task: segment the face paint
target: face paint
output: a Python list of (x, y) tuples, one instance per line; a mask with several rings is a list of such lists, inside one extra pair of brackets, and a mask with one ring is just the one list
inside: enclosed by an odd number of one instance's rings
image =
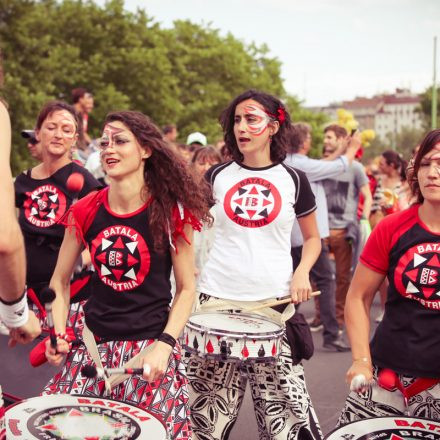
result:
[(114, 147), (115, 145), (115, 136), (124, 131), (123, 130), (123, 129), (115, 127), (109, 124), (107, 124), (104, 128), (103, 135), (100, 140), (99, 145), (102, 150), (105, 150), (110, 147)]
[(253, 105), (248, 105), (244, 108), (245, 116), (247, 121), (248, 127), (249, 132), (256, 136), (259, 136), (264, 133), (271, 119), (263, 109)]
[[(430, 166), (433, 161), (440, 161), (440, 144), (437, 144), (433, 149), (423, 157), (420, 163), (420, 167), (429, 166)], [(439, 176), (440, 176), (440, 164), (436, 163), (438, 164), (434, 164), (434, 168)]]
[(74, 139), (72, 138), (74, 137), (76, 132), (76, 128), (75, 124), (71, 121), (66, 119), (64, 119), (60, 121), (62, 128), (62, 133), (63, 137), (70, 139)]

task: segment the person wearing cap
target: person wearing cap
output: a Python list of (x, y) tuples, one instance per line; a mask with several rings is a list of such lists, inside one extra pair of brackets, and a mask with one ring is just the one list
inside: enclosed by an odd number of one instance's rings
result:
[(40, 162), (42, 161), (42, 151), (40, 142), (36, 139), (35, 132), (34, 130), (22, 130), (21, 135), (24, 139), (27, 139), (27, 147), (30, 154), (32, 158)]
[(196, 146), (197, 145), (206, 146), (207, 144), (207, 139), (205, 135), (199, 132), (194, 132), (190, 134), (189, 134), (187, 138), (186, 144), (192, 146), (192, 145)]

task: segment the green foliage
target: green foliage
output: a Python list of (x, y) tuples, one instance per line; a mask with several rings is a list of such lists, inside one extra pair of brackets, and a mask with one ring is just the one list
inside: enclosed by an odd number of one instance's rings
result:
[[(0, 48), (2, 52), (5, 83), (2, 92), (9, 104), (13, 128), (13, 146), (12, 165), (15, 173), (31, 164), (24, 141), (19, 134), (22, 129), (33, 127), (39, 110), (46, 101), (59, 98), (70, 102), (71, 89), (84, 86), (94, 92), (95, 106), (90, 118), (89, 125), (92, 136), (99, 136), (102, 122), (108, 111), (128, 108), (146, 113), (161, 126), (171, 122), (177, 124), (183, 141), (191, 131), (203, 131), (212, 143), (221, 137), (218, 117), (221, 111), (233, 97), (249, 88), (258, 88), (285, 98), (280, 61), (270, 56), (267, 46), (247, 45), (230, 34), (223, 35), (208, 24), (195, 24), (188, 21), (176, 21), (172, 29), (163, 29), (141, 9), (134, 13), (125, 10), (123, 0), (110, 0), (102, 7), (89, 0), (0, 0)], [(302, 109), (299, 102), (292, 97), (287, 97), (296, 120), (302, 119), (311, 122), (314, 128), (320, 127), (322, 118)], [(317, 140), (314, 145), (322, 144)]]
[[(431, 108), (432, 104), (432, 97), (433, 87), (431, 86), (424, 91), (421, 96), (421, 100), (419, 112), (423, 118), (424, 122), (424, 127), (426, 130), (430, 130), (432, 125), (431, 126), (432, 112)], [(437, 125), (436, 123), (437, 128), (440, 128), (440, 86), (437, 90), (437, 104), (438, 108), (437, 121)]]

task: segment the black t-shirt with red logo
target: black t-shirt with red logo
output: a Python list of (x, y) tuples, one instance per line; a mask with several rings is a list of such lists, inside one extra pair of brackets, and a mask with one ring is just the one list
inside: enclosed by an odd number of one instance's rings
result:
[(440, 234), (431, 233), (420, 219), (418, 213), (419, 205), (415, 205), (407, 210), (388, 216), (379, 223), (373, 231), (360, 258), (361, 262), (372, 270), (387, 275), (389, 282), (388, 293), (384, 317), (379, 325), (371, 342), (372, 361), (380, 367), (390, 368), (398, 373), (421, 377), (440, 377), (440, 358), (439, 354), (440, 336)]
[[(55, 267), (59, 249), (64, 235), (64, 226), (58, 223), (70, 206), (75, 197), (81, 198), (93, 190), (102, 186), (87, 170), (77, 164), (72, 162), (57, 171), (47, 179), (32, 179), (30, 171), (20, 174), (15, 181), (15, 192), (16, 206), (19, 210), (19, 223), (25, 239), (27, 266), (27, 286), (32, 287), (49, 281)], [(69, 176), (75, 172), (81, 173), (84, 177), (84, 185), (79, 194), (67, 190), (66, 182)]]
[[(92, 194), (79, 201), (72, 209), (68, 224), (76, 226), (78, 234), (89, 248), (95, 271), (91, 280), (91, 295), (84, 308), (87, 325), (96, 336), (106, 340), (133, 340), (156, 338), (161, 334), (168, 320), (169, 306), (172, 297), (171, 293), (170, 274), (172, 265), (170, 248), (158, 253), (154, 248), (153, 237), (149, 227), (150, 206), (149, 202), (136, 211), (126, 215), (121, 215), (112, 211), (108, 204), (108, 188)], [(201, 224), (184, 208), (180, 217), (176, 206), (175, 218), (176, 232), (172, 235), (175, 240), (179, 234), (185, 238), (183, 227), (186, 222), (199, 229)]]

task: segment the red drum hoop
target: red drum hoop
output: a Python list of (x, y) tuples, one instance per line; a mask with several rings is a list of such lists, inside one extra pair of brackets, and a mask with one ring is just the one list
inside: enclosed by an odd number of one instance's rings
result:
[(111, 438), (116, 440), (141, 439), (149, 438), (157, 440), (167, 440), (167, 431), (163, 422), (154, 415), (149, 412), (127, 403), (104, 398), (76, 395), (54, 394), (27, 399), (8, 408), (5, 415), (7, 439), (30, 440), (34, 439), (57, 440), (63, 438), (77, 438), (81, 439), (90, 438)]
[(325, 440), (417, 440), (440, 440), (440, 421), (435, 421), (423, 418), (400, 416), (389, 416), (385, 417), (381, 417), (361, 420), (347, 424), (325, 436)]

